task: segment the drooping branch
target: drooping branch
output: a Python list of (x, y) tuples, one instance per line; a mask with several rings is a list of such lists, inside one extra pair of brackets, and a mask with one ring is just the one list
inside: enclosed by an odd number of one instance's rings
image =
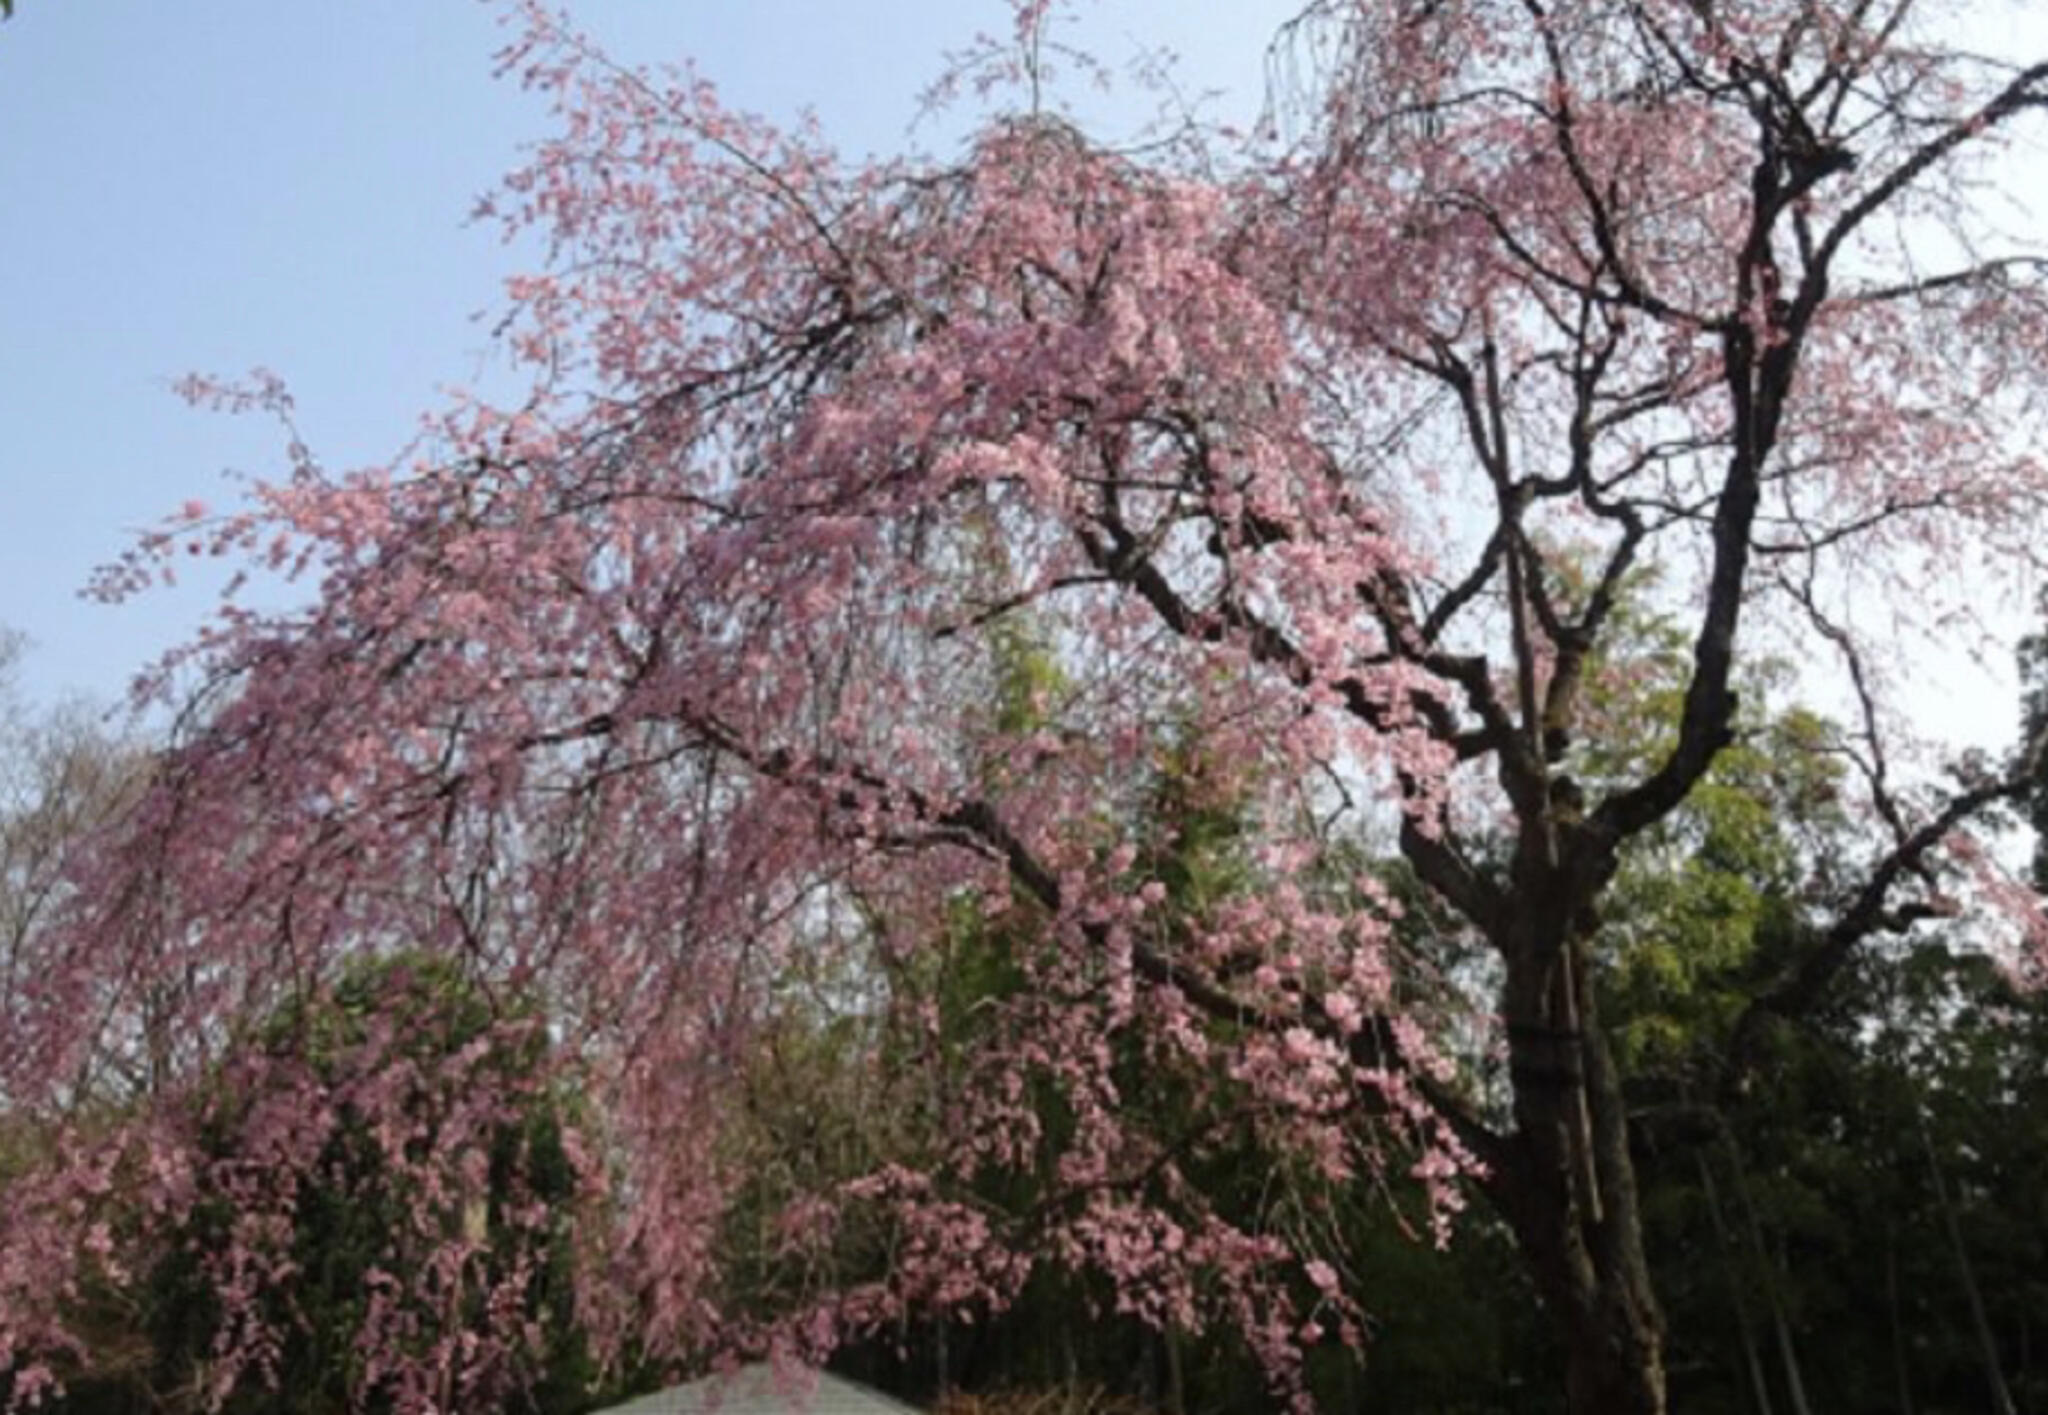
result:
[[(887, 826), (850, 828), (847, 839), (889, 849), (960, 847), (998, 862), (1015, 885), (1050, 917), (1061, 918), (1071, 907), (1059, 875), (1016, 834), (993, 803), (975, 796), (940, 805), (917, 789), (893, 781), (868, 766), (840, 761), (806, 761), (781, 749), (764, 750), (714, 719), (691, 715), (689, 729), (768, 780), (813, 795), (857, 821), (877, 799), (890, 803)], [(1121, 941), (1137, 974), (1155, 986), (1170, 988), (1214, 1022), (1278, 1037), (1303, 1026), (1344, 1046), (1357, 1066), (1398, 1072), (1456, 1132), (1461, 1143), (1485, 1161), (1500, 1155), (1502, 1141), (1463, 1100), (1405, 1053), (1390, 1017), (1357, 1017), (1355, 1031), (1341, 1025), (1318, 998), (1299, 993), (1294, 1009), (1281, 1010), (1234, 992), (1227, 984), (1135, 937)], [(1078, 925), (1098, 950), (1110, 951), (1112, 942), (1107, 924), (1083, 918)]]

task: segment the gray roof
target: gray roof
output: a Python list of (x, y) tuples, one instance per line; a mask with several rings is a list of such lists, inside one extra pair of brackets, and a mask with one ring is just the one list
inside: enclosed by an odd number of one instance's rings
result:
[(915, 1408), (850, 1381), (826, 1373), (794, 1368), (780, 1372), (771, 1364), (750, 1365), (729, 1376), (712, 1376), (645, 1395), (590, 1415), (919, 1415)]

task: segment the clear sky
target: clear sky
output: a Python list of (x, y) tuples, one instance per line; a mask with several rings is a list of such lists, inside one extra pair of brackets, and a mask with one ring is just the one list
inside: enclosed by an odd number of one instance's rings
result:
[[(468, 0), (21, 0), (0, 34), (0, 621), (32, 636), (20, 687), (44, 702), (75, 691), (113, 703), (134, 671), (190, 634), (213, 601), (203, 580), (109, 609), (76, 592), (140, 530), (193, 496), (220, 505), (236, 495), (224, 472), (270, 473), (281, 461), (274, 427), (187, 409), (169, 385), (188, 371), (237, 375), (261, 364), (288, 379), (308, 443), (331, 468), (383, 461), (401, 446), (444, 386), (489, 386), (488, 313), (502, 308), (498, 282), (535, 261), (466, 219), (474, 202), (549, 125), (541, 103), (490, 77), (504, 5)], [(848, 154), (945, 144), (945, 133), (914, 122), (917, 93), (943, 69), (942, 53), (1010, 23), (1002, 0), (580, 0), (574, 16), (620, 60), (645, 63), (691, 56), (734, 104), (786, 120), (808, 105)], [(1281, 0), (1097, 0), (1084, 7), (1087, 42), (1112, 61), (1159, 43), (1180, 52), (1186, 91), (1228, 90), (1214, 117), (1246, 122), (1259, 105), (1266, 39), (1293, 7)]]

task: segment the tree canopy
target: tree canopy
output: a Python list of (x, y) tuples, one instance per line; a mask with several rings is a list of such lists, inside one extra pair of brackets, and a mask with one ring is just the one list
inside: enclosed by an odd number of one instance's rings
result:
[[(1266, 1175), (1346, 1200), (1419, 1185), (1422, 1230), (1446, 1239), (1468, 1191), (1497, 1210), (1557, 1328), (1575, 1411), (1662, 1412), (1667, 1380), (1618, 1043), (1603, 1022), (1633, 862), (1712, 821), (1713, 770), (1744, 748), (1741, 675), (1766, 658), (1833, 665), (1852, 710), (1772, 748), (1829, 757), (1846, 827), (1822, 851), (1778, 850), (1782, 951), (1732, 999), (1719, 1064), (1735, 1077), (1765, 1052), (1774, 1019), (1812, 1012), (1892, 938), (1959, 913), (2018, 971), (2043, 963), (2039, 905), (1977, 832), (2034, 779), (2036, 746), (2012, 762), (1915, 756), (1885, 681), (1906, 625), (1949, 635), (1983, 589), (1953, 573), (1961, 552), (2023, 577), (2040, 545), (2043, 294), (2038, 246), (2000, 232), (1973, 182), (1981, 158), (2048, 107), (2048, 70), (1950, 46), (1940, 6), (1843, 0), (1314, 0), (1282, 39), (1311, 57), (1281, 142), (1191, 131), (1137, 152), (1106, 146), (1044, 106), (1038, 59), (1050, 6), (1017, 4), (1015, 37), (961, 61), (984, 90), (1016, 97), (953, 156), (847, 166), (819, 139), (730, 112), (692, 71), (625, 72), (537, 6), (503, 64), (557, 101), (560, 125), (485, 210), (552, 243), (548, 269), (512, 283), (503, 338), (534, 376), (524, 402), (452, 407), (409, 462), (334, 475), (294, 442), (292, 469), (220, 516), (193, 506), (105, 578), (119, 596), (209, 545), (305, 576), (313, 602), (275, 615), (235, 607), (177, 663), (206, 681), (143, 798), (79, 876), (78, 906), (0, 1001), (8, 1103), (64, 1127), (51, 1164), (11, 1184), (0, 1228), (0, 1350), (19, 1400), (70, 1337), (55, 1271), (119, 1280), (119, 1235), (77, 1228), (117, 1179), (175, 1217), (200, 1137), (176, 1117), (237, 1035), (380, 951), (425, 949), (492, 996), (540, 997), (556, 1035), (534, 1066), (573, 1077), (582, 1104), (561, 1140), (592, 1225), (579, 1307), (599, 1351), (819, 1354), (929, 1312), (1000, 1313), (1042, 1272), (1086, 1274), (1115, 1308), (1163, 1330), (1229, 1329), (1300, 1400), (1304, 1350), (1360, 1337), (1374, 1278), (1328, 1224), (1243, 1202)], [(742, 1106), (763, 1043), (807, 1008), (921, 1034), (895, 1067), (944, 1081), (932, 1143), (854, 1173), (817, 1165), (750, 1226), (731, 1221), (754, 1185)], [(1200, 760), (1242, 841), (1227, 888), (1195, 889), (1157, 839), (1159, 790)], [(989, 950), (966, 1054), (923, 978), (966, 919)], [(406, 1412), (436, 1408), (419, 1349), (366, 1332), (368, 1381)], [(247, 1295), (290, 1278), (277, 1233), (250, 1225), (218, 1261)], [(88, 1105), (136, 1044), (145, 1002), (163, 1045), (144, 1105)], [(1673, 693), (1669, 730), (1647, 736), (1612, 710), (1646, 671)], [(267, 1152), (282, 1173), (316, 1163), (329, 1120), (300, 1117)], [(1646, 570), (1677, 628), (1647, 647), (1623, 608)], [(290, 419), (281, 384), (191, 390)], [(255, 1373), (277, 1336), (254, 1316), (227, 1339)], [(786, 1277), (768, 1304), (737, 1280), (768, 1257)], [(1432, 978), (1417, 916), (1465, 961)], [(360, 1125), (401, 1124), (397, 1092), (359, 1102)], [(1050, 668), (1017, 684), (1020, 625)], [(837, 1261), (857, 1241), (888, 1255), (872, 1276)], [(1712, 931), (1670, 930), (1666, 952), (1715, 948)], [(1361, 840), (1403, 861), (1393, 882)]]

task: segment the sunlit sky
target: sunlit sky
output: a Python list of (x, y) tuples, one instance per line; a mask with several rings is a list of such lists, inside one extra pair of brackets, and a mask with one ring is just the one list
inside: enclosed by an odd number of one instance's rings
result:
[[(190, 498), (230, 504), (238, 492), (228, 472), (267, 475), (282, 464), (274, 426), (193, 411), (171, 394), (172, 381), (192, 371), (233, 376), (263, 365), (289, 381), (306, 441), (330, 468), (388, 460), (450, 386), (492, 386), (489, 328), (504, 278), (537, 262), (466, 219), (474, 203), (550, 123), (541, 103), (491, 74), (507, 4), (473, 0), (364, 0), (320, 5), (277, 0), (17, 0), (15, 19), (0, 26), (0, 565), (0, 620), (34, 641), (17, 677), (31, 700), (82, 694), (112, 704), (135, 671), (190, 634), (214, 601), (205, 576), (115, 608), (80, 599), (80, 587), (142, 529)], [(787, 120), (808, 105), (847, 154), (950, 145), (945, 121), (917, 125), (919, 92), (944, 68), (943, 54), (1010, 23), (1003, 0), (582, 0), (576, 20), (627, 63), (692, 57), (733, 104)], [(1182, 92), (1222, 91), (1208, 117), (1248, 122), (1264, 95), (1267, 41), (1295, 0), (1082, 0), (1080, 42), (1116, 64), (1153, 45), (1178, 51)], [(1967, 736), (1996, 741), (2010, 732), (2010, 685), (1959, 686), (1943, 667), (1915, 694)], [(1975, 0), (1963, 42), (2013, 55), (2048, 52), (2048, 0)], [(1133, 127), (1154, 101), (1136, 96), (1098, 111)], [(2046, 178), (2037, 141), (2011, 181), (2037, 188)]]
[[(467, 219), (474, 203), (550, 125), (542, 102), (491, 76), (507, 5), (468, 0), (357, 0), (335, 5), (266, 0), (21, 0), (0, 33), (0, 595), (0, 621), (34, 640), (18, 674), (26, 696), (44, 701), (75, 693), (114, 703), (135, 671), (191, 633), (214, 600), (205, 578), (112, 609), (77, 596), (93, 570), (189, 497), (226, 505), (237, 493), (226, 471), (263, 475), (281, 466), (275, 426), (194, 411), (171, 394), (171, 382), (192, 371), (234, 376), (263, 365), (288, 380), (307, 442), (330, 468), (387, 460), (449, 386), (490, 387), (489, 316), (503, 309), (499, 282), (536, 261)], [(584, 0), (572, 13), (620, 61), (694, 60), (735, 105), (787, 121), (808, 105), (848, 155), (950, 145), (946, 122), (919, 121), (918, 95), (944, 68), (944, 54), (1011, 23), (1002, 0)], [(1159, 44), (1181, 53), (1179, 87), (1190, 96), (1220, 88), (1215, 120), (1248, 121), (1261, 100), (1267, 39), (1292, 8), (1277, 0), (1194, 6), (1166, 0), (1096, 0), (1075, 37), (1117, 63)], [(1111, 119), (1136, 123), (1152, 102), (1135, 97)]]

